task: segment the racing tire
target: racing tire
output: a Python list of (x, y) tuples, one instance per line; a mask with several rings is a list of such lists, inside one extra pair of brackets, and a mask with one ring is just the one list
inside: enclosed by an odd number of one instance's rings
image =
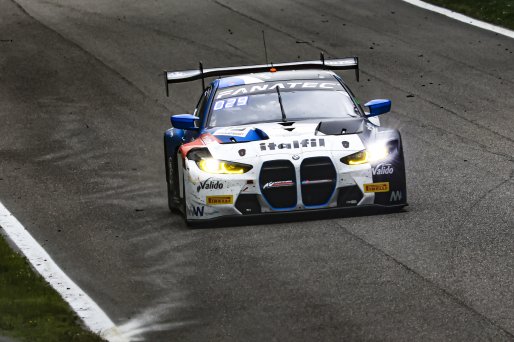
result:
[(191, 224), (191, 222), (187, 217), (187, 197), (185, 189), (185, 182), (184, 177), (183, 175), (182, 183), (184, 191), (183, 192), (183, 199), (181, 204), (182, 206), (183, 217), (187, 227), (191, 229), (194, 228)]
[(168, 206), (170, 211), (175, 212), (180, 211), (180, 202), (178, 194), (178, 182), (176, 182), (177, 174), (177, 170), (178, 164), (168, 157), (168, 152), (165, 143), (164, 147), (165, 155), (166, 184), (167, 183)]

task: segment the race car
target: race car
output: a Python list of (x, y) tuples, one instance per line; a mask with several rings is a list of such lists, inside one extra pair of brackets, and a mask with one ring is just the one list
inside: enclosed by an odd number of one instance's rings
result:
[[(165, 166), (169, 209), (183, 212), (187, 224), (215, 222), (233, 218), (252, 218), (258, 216), (300, 212), (317, 213), (333, 210), (387, 208), (397, 210), (407, 205), (407, 198), (403, 147), (399, 130), (380, 127), (379, 115), (390, 111), (392, 101), (385, 99), (372, 100), (361, 106), (343, 79), (333, 71), (354, 69), (358, 80), (359, 66), (357, 57), (326, 59), (322, 56), (321, 60), (287, 63), (204, 69), (201, 63), (198, 70), (165, 72), (166, 91), (171, 83), (202, 80), (203, 90), (193, 114), (171, 115), (172, 127), (164, 133)], [(206, 87), (204, 79), (210, 77), (216, 78)]]

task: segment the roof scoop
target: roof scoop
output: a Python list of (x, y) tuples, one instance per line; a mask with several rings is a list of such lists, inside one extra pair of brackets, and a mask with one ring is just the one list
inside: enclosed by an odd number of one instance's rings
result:
[(277, 123), (283, 126), (291, 126), (296, 122), (292, 121), (289, 121), (285, 122), (279, 122)]
[(347, 118), (349, 119), (335, 120), (329, 120), (320, 122), (316, 130), (315, 135), (342, 135), (362, 133), (364, 130), (364, 120), (361, 118)]

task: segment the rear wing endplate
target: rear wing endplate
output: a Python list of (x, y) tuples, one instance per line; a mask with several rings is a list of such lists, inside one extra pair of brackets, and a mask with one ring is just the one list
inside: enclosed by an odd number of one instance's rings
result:
[(251, 73), (297, 70), (315, 69), (334, 70), (355, 70), (356, 78), (359, 82), (359, 71), (358, 58), (354, 57), (334, 59), (325, 59), (322, 53), (320, 60), (295, 62), (274, 64), (256, 65), (241, 66), (204, 69), (201, 61), (198, 70), (168, 71), (164, 71), (166, 91), (166, 95), (169, 96), (169, 84), (176, 83), (187, 82), (197, 80), (202, 80), (202, 85), (205, 90), (205, 78), (210, 77), (217, 77)]

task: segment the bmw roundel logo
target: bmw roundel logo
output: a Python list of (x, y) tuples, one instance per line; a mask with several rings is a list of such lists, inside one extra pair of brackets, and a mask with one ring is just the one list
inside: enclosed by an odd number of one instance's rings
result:
[(295, 155), (292, 156), (292, 159), (295, 160), (299, 160), (300, 158), (300, 156), (295, 154)]

